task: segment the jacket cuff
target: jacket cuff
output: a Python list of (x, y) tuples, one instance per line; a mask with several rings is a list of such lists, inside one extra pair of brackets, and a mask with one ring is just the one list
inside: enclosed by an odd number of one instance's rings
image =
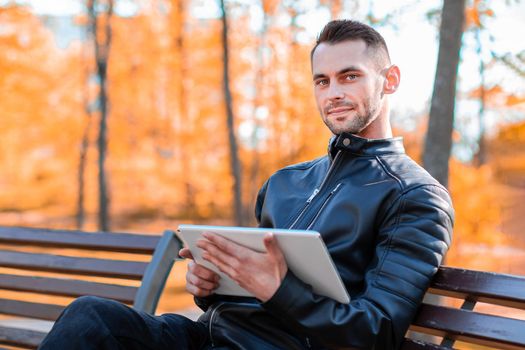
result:
[(194, 296), (194, 301), (197, 306), (203, 311), (206, 312), (207, 310), (216, 300), (217, 299), (215, 294), (213, 294), (207, 297), (198, 297)]
[(286, 313), (293, 308), (296, 302), (299, 298), (296, 297), (299, 295), (304, 295), (304, 293), (311, 293), (311, 287), (295, 276), (289, 268), (284, 278), (279, 287), (272, 297), (261, 305), (269, 311), (281, 313)]

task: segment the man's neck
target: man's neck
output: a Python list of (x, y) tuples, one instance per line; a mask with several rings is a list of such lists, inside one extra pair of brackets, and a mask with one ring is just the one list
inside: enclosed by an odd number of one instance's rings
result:
[(372, 129), (368, 128), (364, 130), (360, 133), (355, 136), (357, 136), (368, 139), (381, 139), (392, 138), (393, 136), (392, 129), (390, 125), (390, 123), (381, 123), (378, 125), (376, 125), (376, 127)]

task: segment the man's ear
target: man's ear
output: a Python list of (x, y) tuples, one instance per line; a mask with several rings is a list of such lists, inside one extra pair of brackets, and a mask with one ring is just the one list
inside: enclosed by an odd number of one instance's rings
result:
[(383, 86), (383, 92), (386, 94), (390, 94), (394, 93), (397, 89), (400, 83), (400, 71), (399, 67), (395, 65), (391, 65), (386, 71), (385, 76), (385, 80)]

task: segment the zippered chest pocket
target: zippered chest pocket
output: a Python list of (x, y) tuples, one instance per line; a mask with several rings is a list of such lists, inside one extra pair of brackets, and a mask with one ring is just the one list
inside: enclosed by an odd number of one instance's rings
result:
[(308, 225), (306, 229), (310, 230), (319, 218), (322, 213), (326, 208), (330, 202), (335, 196), (338, 191), (340, 190), (343, 185), (342, 183), (338, 183), (329, 193), (323, 201), (321, 205), (314, 215), (312, 219)]

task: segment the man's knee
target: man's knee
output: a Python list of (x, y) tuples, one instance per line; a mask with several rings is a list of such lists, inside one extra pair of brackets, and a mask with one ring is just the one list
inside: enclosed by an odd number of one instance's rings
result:
[(62, 344), (77, 344), (68, 348), (84, 348), (85, 343), (99, 344), (105, 340), (111, 332), (111, 329), (119, 325), (121, 309), (125, 307), (116, 301), (92, 296), (83, 296), (76, 299), (65, 308), (63, 312), (42, 344), (42, 349), (60, 349), (65, 348)]
[(79, 312), (79, 313), (84, 312), (88, 310), (98, 310), (111, 309), (115, 307), (118, 303), (112, 300), (94, 296), (81, 296), (68, 305), (66, 309), (68, 311), (76, 313)]
[(66, 307), (61, 317), (63, 321), (72, 322), (76, 321), (84, 323), (100, 323), (106, 320), (111, 320), (115, 323), (115, 319), (120, 317), (124, 310), (125, 306), (116, 301), (94, 296), (83, 296), (78, 298)]

